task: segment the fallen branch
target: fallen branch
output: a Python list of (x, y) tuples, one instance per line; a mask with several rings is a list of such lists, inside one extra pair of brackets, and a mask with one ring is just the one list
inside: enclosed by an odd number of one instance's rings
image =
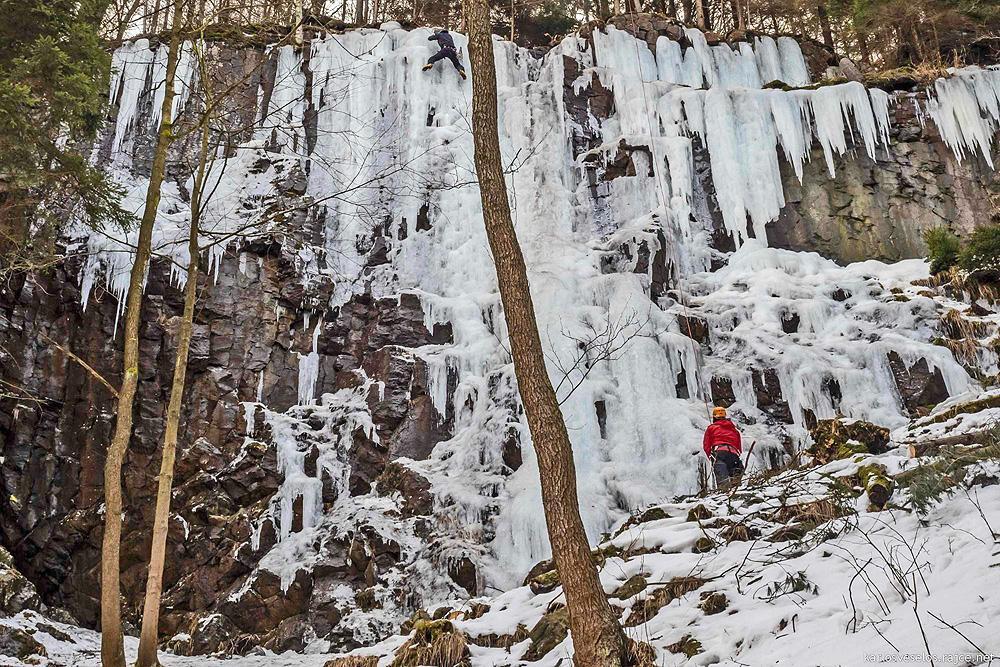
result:
[(39, 336), (61, 351), (82, 367), (93, 377), (106, 387), (116, 399), (119, 395), (118, 390), (96, 370), (85, 361), (43, 333), (39, 332)]

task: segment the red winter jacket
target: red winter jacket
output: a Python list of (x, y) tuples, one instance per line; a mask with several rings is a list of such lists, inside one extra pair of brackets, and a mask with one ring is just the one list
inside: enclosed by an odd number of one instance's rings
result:
[(713, 422), (706, 430), (703, 441), (703, 447), (707, 456), (711, 457), (713, 450), (720, 449), (738, 455), (742, 453), (741, 437), (739, 432), (731, 420), (727, 419), (720, 419)]

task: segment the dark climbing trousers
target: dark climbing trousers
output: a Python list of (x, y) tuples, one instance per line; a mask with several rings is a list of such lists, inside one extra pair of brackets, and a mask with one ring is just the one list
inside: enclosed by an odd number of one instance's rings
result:
[(729, 484), (737, 484), (744, 471), (744, 468), (740, 457), (728, 451), (718, 450), (712, 456), (713, 466), (717, 486), (722, 487)]
[(450, 60), (456, 69), (460, 71), (464, 71), (464, 68), (458, 58), (457, 52), (454, 48), (448, 47), (444, 47), (437, 53), (428, 59), (428, 64), (432, 65), (441, 60), (446, 58)]

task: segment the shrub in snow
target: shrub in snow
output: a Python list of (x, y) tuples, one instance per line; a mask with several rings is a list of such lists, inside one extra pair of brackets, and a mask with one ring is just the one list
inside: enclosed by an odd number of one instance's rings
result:
[(995, 282), (1000, 280), (1000, 225), (993, 224), (978, 228), (973, 233), (962, 250), (959, 259), (960, 267), (980, 281)]
[(928, 230), (924, 234), (924, 240), (928, 248), (928, 257), (930, 261), (930, 271), (935, 274), (946, 271), (957, 264), (961, 249), (961, 243), (957, 236), (950, 231), (947, 227), (942, 225)]
[(1000, 458), (1000, 428), (994, 430), (991, 443), (981, 447), (972, 448), (962, 447), (942, 447), (936, 461), (899, 475), (896, 480), (900, 485), (908, 488), (912, 506), (919, 515), (924, 516), (940, 501), (954, 494), (965, 482), (968, 468), (979, 461)]

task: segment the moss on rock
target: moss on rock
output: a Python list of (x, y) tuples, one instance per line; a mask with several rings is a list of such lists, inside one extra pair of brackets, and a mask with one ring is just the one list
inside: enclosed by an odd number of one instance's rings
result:
[(569, 613), (566, 607), (562, 606), (545, 614), (531, 630), (528, 637), (532, 642), (522, 658), (528, 661), (535, 661), (543, 657), (565, 640), (569, 632)]
[(857, 454), (879, 454), (886, 451), (889, 440), (889, 430), (868, 422), (857, 420), (828, 419), (819, 421), (809, 432), (814, 443), (807, 451), (820, 465), (843, 458), (848, 458)]
[(612, 597), (623, 600), (630, 598), (645, 590), (648, 584), (646, 579), (641, 575), (635, 575), (623, 583), (612, 593)]
[(676, 577), (666, 584), (658, 588), (649, 596), (633, 605), (631, 613), (625, 622), (625, 626), (632, 627), (647, 622), (655, 616), (662, 607), (692, 591), (696, 590), (705, 584), (708, 580), (698, 577)]

